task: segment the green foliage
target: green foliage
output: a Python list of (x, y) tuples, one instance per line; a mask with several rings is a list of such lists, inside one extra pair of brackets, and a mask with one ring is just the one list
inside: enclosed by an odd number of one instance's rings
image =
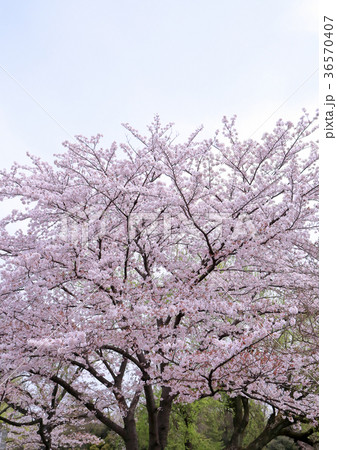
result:
[(245, 433), (243, 444), (247, 445), (257, 438), (264, 428), (266, 423), (266, 412), (261, 405), (253, 401), (249, 401), (249, 421)]
[(145, 404), (141, 404), (138, 406), (137, 419), (137, 430), (138, 436), (139, 450), (147, 450), (148, 448), (148, 425), (147, 410)]
[[(224, 395), (220, 399), (206, 398), (190, 404), (178, 403), (173, 405), (170, 420), (170, 428), (166, 450), (184, 450), (188, 449), (199, 450), (222, 450), (226, 449), (233, 432), (233, 417), (230, 399)], [(260, 434), (264, 428), (268, 414), (263, 405), (249, 401), (250, 410), (249, 421), (245, 433), (243, 444), (245, 447)], [(105, 441), (99, 445), (89, 445), (82, 447), (88, 450), (121, 450), (125, 448), (122, 440), (115, 434), (111, 432), (102, 424), (91, 424), (89, 431)], [(146, 405), (142, 402), (137, 409), (137, 427), (139, 450), (148, 450), (148, 421)], [(280, 436), (267, 445), (263, 450), (295, 450), (299, 448), (290, 438)]]
[(268, 444), (265, 448), (265, 450), (298, 450), (299, 448), (294, 442), (293, 440), (285, 436), (279, 436)]
[[(222, 450), (221, 440), (223, 432), (223, 423), (219, 422), (219, 417), (223, 412), (223, 405), (218, 401), (211, 398), (208, 398), (189, 404), (178, 403), (173, 405), (170, 420), (170, 429), (168, 437), (168, 441), (167, 450), (184, 450), (187, 448), (192, 448), (196, 450)], [(146, 406), (142, 405), (138, 408), (137, 424), (137, 428), (139, 439), (139, 446), (140, 450), (147, 450), (148, 446), (148, 427)]]
[[(198, 450), (221, 450), (221, 433), (218, 429), (219, 422), (214, 419), (215, 411), (214, 404), (210, 405), (211, 402), (214, 403), (214, 399), (209, 399), (188, 404), (177, 404), (173, 407), (171, 424), (169, 433), (167, 450), (183, 450), (187, 448)], [(212, 412), (213, 417), (207, 416), (207, 410)]]
[[(191, 404), (178, 403), (173, 405), (170, 420), (170, 429), (168, 437), (168, 441), (167, 450), (184, 450), (189, 448), (195, 450), (220, 450), (225, 449), (230, 440), (233, 431), (232, 416), (232, 411), (227, 397), (223, 395), (221, 399), (207, 398), (197, 401)], [(261, 406), (253, 402), (250, 402), (250, 419), (246, 431), (244, 443), (246, 445), (257, 437), (264, 427), (265, 423), (265, 412)], [(139, 446), (140, 450), (147, 450), (148, 446), (148, 428), (147, 413), (145, 405), (141, 405), (138, 409), (137, 422), (137, 428), (139, 439)]]

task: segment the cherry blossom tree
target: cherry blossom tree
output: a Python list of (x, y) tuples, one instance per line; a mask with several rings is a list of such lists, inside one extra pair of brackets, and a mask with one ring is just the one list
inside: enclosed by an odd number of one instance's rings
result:
[[(0, 419), (8, 428), (7, 444), (6, 449), (17, 449), (24, 445), (25, 450), (41, 448), (49, 449), (67, 446), (71, 448), (82, 443), (100, 444), (100, 440), (86, 431), (86, 427), (90, 422), (90, 416), (86, 409), (82, 406), (57, 384), (27, 372), (19, 377), (15, 376), (7, 381), (7, 387), (3, 392), (0, 407)], [(58, 373), (66, 374), (64, 368), (58, 366)], [(76, 379), (76, 373), (72, 373), (72, 379)]]
[[(273, 411), (269, 423), (274, 433), (265, 432), (264, 445), (278, 432), (296, 433), (291, 426), (302, 420), (315, 424), (317, 419), (317, 155), (318, 145), (314, 138), (316, 116), (311, 119), (306, 112), (297, 124), (279, 121), (272, 132), (264, 134), (260, 141), (239, 141), (234, 119), (223, 118), (223, 128), (210, 139), (200, 139), (201, 127), (184, 142), (179, 144), (172, 124), (163, 127), (157, 115), (144, 136), (127, 124), (128, 142), (105, 150), (99, 146), (100, 136), (65, 143), (66, 151), (51, 165), (32, 155), (29, 166), (15, 165), (0, 175), (0, 199), (20, 199), (22, 206), (0, 221), (1, 277), (0, 395), (7, 398), (17, 379), (26, 379), (19, 397), (25, 404), (27, 392), (34, 397), (29, 378), (61, 390), (94, 417), (120, 436), (128, 449), (138, 449), (135, 415), (140, 398), (144, 394), (148, 416), (150, 449), (165, 449), (172, 403), (178, 401), (188, 402), (224, 391), (232, 398), (236, 413), (231, 448), (240, 449), (246, 421), (247, 399), (253, 399), (268, 404)], [(9, 224), (17, 224), (17, 231), (10, 233)]]

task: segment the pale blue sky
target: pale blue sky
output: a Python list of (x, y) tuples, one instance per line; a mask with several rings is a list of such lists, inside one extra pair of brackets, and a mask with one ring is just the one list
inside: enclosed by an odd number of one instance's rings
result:
[[(0, 64), (29, 91), (40, 104), (71, 134), (91, 135), (102, 132), (106, 144), (123, 139), (125, 133), (119, 123), (127, 122), (142, 130), (152, 120), (154, 113), (159, 113), (163, 122), (174, 121), (183, 136), (202, 123), (212, 132), (220, 126), (222, 116), (237, 114), (239, 129), (247, 138), (284, 102), (283, 106), (253, 137), (258, 137), (280, 117), (294, 119), (300, 115), (302, 106), (313, 112), (318, 105), (318, 72), (302, 85), (318, 66), (318, 29), (317, 1), (307, 0), (168, 0), (29, 0), (0, 0)], [(15, 160), (23, 162), (26, 150), (52, 160), (52, 154), (62, 151), (61, 142), (71, 138), (4, 71), (0, 69), (0, 167), (7, 166)]]

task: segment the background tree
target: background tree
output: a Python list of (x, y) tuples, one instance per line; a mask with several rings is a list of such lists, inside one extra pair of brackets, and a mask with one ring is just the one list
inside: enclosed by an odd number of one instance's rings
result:
[[(118, 156), (116, 143), (109, 149), (99, 148), (99, 136), (88, 139), (79, 136), (76, 143), (66, 143), (67, 152), (57, 156), (54, 167), (32, 156), (30, 166), (22, 167), (15, 164), (10, 171), (1, 171), (0, 199), (21, 199), (24, 209), (11, 212), (0, 224), (1, 279), (0, 394), (6, 397), (15, 376), (31, 375), (58, 386), (103, 424), (122, 438), (127, 450), (138, 449), (136, 413), (140, 397), (144, 395), (148, 419), (149, 449), (166, 448), (172, 406), (175, 402), (190, 403), (199, 398), (224, 392), (232, 399), (234, 411), (233, 434), (228, 448), (241, 448), (249, 416), (249, 398), (269, 404), (274, 410), (264, 434), (247, 449), (259, 448), (299, 420), (317, 421), (317, 356), (316, 333), (317, 312), (316, 243), (318, 182), (317, 177), (317, 143), (309, 139), (315, 130), (314, 121), (305, 114), (297, 125), (279, 120), (273, 132), (264, 134), (261, 141), (239, 141), (233, 120), (223, 119), (223, 130), (210, 139), (197, 142), (198, 130), (183, 144), (176, 143), (171, 124), (162, 128), (157, 116), (144, 137), (127, 124), (131, 138), (119, 148), (124, 151), (124, 159)], [(10, 235), (7, 225), (25, 223), (27, 228)], [(68, 369), (62, 373), (56, 369), (60, 363)]]
[[(89, 433), (86, 429), (91, 420), (87, 410), (79, 404), (62, 388), (58, 384), (52, 383), (45, 379), (27, 373), (11, 379), (0, 404), (0, 422), (7, 428), (7, 449), (17, 449), (22, 447), (26, 450), (39, 448), (48, 449), (64, 447), (72, 448), (79, 443), (100, 443), (93, 433)], [(59, 367), (57, 372), (62, 373), (63, 369)], [(73, 378), (76, 378), (76, 374), (72, 374)]]

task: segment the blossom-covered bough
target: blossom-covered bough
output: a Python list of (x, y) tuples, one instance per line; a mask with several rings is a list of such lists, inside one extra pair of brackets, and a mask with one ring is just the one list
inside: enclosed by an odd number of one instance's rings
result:
[[(24, 167), (15, 164), (10, 171), (1, 171), (0, 199), (20, 198), (23, 206), (0, 221), (1, 270), (0, 303), (0, 395), (5, 405), (11, 402), (19, 411), (27, 406), (27, 394), (34, 396), (32, 385), (56, 386), (83, 409), (121, 437), (127, 449), (138, 449), (135, 415), (140, 399), (145, 398), (148, 415), (150, 449), (162, 449), (166, 446), (172, 402), (191, 402), (201, 397), (225, 392), (233, 399), (234, 431), (230, 448), (240, 449), (249, 413), (249, 398), (267, 403), (272, 412), (265, 430), (248, 448), (260, 449), (275, 436), (283, 434), (307, 441), (314, 428), (296, 429), (296, 422), (317, 424), (317, 202), (318, 198), (317, 143), (313, 138), (316, 116), (312, 119), (305, 113), (297, 125), (279, 121), (273, 131), (264, 135), (260, 142), (238, 139), (234, 121), (223, 118), (223, 130), (210, 139), (198, 140), (201, 130), (197, 130), (185, 143), (177, 144), (171, 123), (163, 128), (157, 116), (144, 137), (126, 123), (130, 137), (128, 143), (106, 149), (99, 148), (99, 136), (88, 139), (79, 136), (76, 143), (65, 143), (68, 152), (57, 156), (54, 167), (31, 155), (31, 165)], [(7, 224), (24, 224), (10, 234)], [(10, 399), (12, 390), (20, 390), (28, 391)], [(47, 448), (58, 448), (49, 438)], [(65, 415), (66, 407), (52, 413)], [(33, 384), (19, 382), (31, 378)]]
[[(63, 447), (73, 448), (86, 443), (100, 444), (100, 439), (86, 431), (86, 427), (90, 422), (90, 417), (87, 413), (86, 409), (82, 406), (57, 384), (28, 372), (23, 374), (21, 370), (20, 376), (11, 379), (3, 393), (0, 411), (1, 420), (9, 429), (6, 448), (11, 449), (23, 448), (27, 450), (35, 450), (39, 448), (56, 448)], [(59, 364), (58, 372), (65, 372)], [(77, 375), (73, 373), (73, 380)]]

